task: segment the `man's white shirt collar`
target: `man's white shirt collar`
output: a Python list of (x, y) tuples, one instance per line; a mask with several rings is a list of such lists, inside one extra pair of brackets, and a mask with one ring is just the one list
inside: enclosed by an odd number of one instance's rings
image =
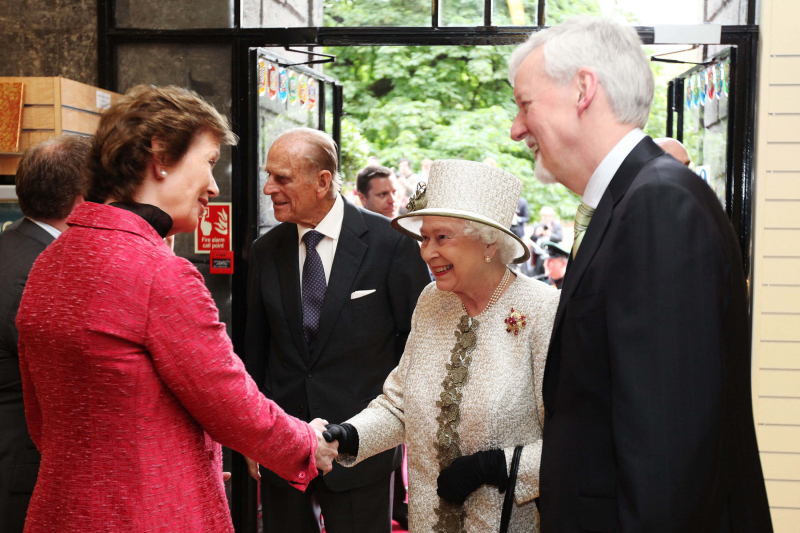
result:
[(337, 241), (341, 231), (343, 220), (344, 207), (341, 195), (337, 194), (334, 204), (328, 213), (318, 225), (314, 228), (310, 228), (297, 224), (299, 244), (303, 244), (303, 236), (312, 229), (317, 231), (325, 236)]
[(621, 165), (631, 152), (646, 135), (640, 128), (635, 128), (620, 140), (615, 147), (611, 150), (594, 171), (588, 183), (582, 198), (582, 202), (592, 208), (596, 208), (611, 181)]
[[(343, 222), (344, 208), (344, 204), (341, 196), (337, 195), (333, 206), (320, 223), (314, 229), (319, 232), (324, 236), (316, 246), (316, 250), (321, 260), (327, 283), (329, 282), (333, 263)], [(300, 279), (302, 280), (303, 271), (306, 257), (306, 249), (305, 244), (302, 239), (305, 234), (313, 229), (298, 225), (298, 254)], [(301, 285), (301, 295), (302, 293), (302, 283)]]
[(62, 232), (48, 224), (32, 218), (26, 217), (29, 220), (33, 222), (39, 226), (50, 234), (57, 239)]

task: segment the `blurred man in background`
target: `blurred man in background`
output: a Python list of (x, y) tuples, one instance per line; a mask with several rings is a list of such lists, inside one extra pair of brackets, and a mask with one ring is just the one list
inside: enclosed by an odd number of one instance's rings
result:
[(570, 251), (558, 243), (548, 242), (543, 243), (541, 247), (545, 254), (543, 257), (544, 261), (544, 274), (536, 278), (545, 283), (558, 289), (562, 288)]
[(536, 244), (531, 261), (534, 266), (534, 276), (539, 277), (544, 274), (544, 254), (540, 253), (542, 244), (546, 242), (558, 243), (562, 241), (563, 235), (561, 223), (556, 220), (556, 211), (551, 207), (545, 206), (540, 209), (540, 222), (534, 226), (530, 239)]
[(0, 278), (0, 317), (4, 317), (0, 331), (0, 425), (3, 429), (0, 433), (0, 532), (5, 533), (22, 533), (28, 506), (38, 475), (40, 455), (29, 435), (25, 417), (15, 321), (21, 298), (30, 271), (39, 254), (67, 228), (66, 219), (75, 207), (82, 202), (87, 185), (82, 173), (90, 146), (90, 139), (74, 135), (64, 135), (31, 148), (22, 156), (16, 175), (16, 192), (21, 210), (26, 217), (13, 223), (0, 237), (0, 263), (3, 267), (3, 274)]
[(392, 218), (396, 217), (400, 204), (400, 195), (399, 186), (390, 169), (382, 166), (367, 166), (357, 174), (356, 183), (357, 193), (363, 207), (368, 210)]
[(563, 237), (561, 224), (555, 220), (556, 212), (552, 207), (545, 206), (540, 209), (540, 222), (534, 226), (532, 239), (536, 242), (541, 242), (548, 241), (556, 243), (561, 242)]
[(406, 158), (401, 158), (398, 162), (397, 176), (400, 183), (405, 186), (406, 194), (409, 198), (413, 196), (416, 191), (417, 186), (421, 178), (412, 170), (410, 160)]
[(428, 177), (432, 160), (428, 158), (422, 160), (421, 164), (420, 181), (427, 182)]
[(667, 137), (668, 138), (658, 138), (653, 140), (660, 148), (683, 164), (685, 166), (690, 166), (691, 160), (687, 150), (681, 142), (675, 139)]

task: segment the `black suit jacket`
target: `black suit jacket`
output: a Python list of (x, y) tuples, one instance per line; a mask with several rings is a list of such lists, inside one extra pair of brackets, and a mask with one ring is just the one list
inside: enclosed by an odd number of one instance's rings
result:
[[(248, 309), (245, 362), (249, 372), (266, 396), (274, 400), (287, 412), (305, 421), (322, 418), (337, 424), (362, 411), (381, 391), (386, 377), (397, 366), (410, 331), (412, 314), (420, 293), (430, 280), (417, 243), (392, 229), (388, 219), (345, 202), (342, 227), (321, 312), (318, 335), (313, 352), (309, 353), (303, 334), (298, 251), (298, 233), (296, 224), (282, 223), (254, 242), (249, 259)], [(341, 491), (370, 484), (390, 475), (403, 458), (396, 450), (389, 450), (347, 470), (338, 465), (322, 479), (331, 490)], [(373, 289), (375, 293), (353, 300), (350, 295), (355, 291)], [(282, 483), (277, 476), (267, 476), (272, 482)]]
[(622, 164), (599, 203), (577, 255), (568, 268), (555, 321), (543, 384), (545, 415), (539, 501), (542, 533), (603, 532), (737, 532), (760, 533), (772, 530), (755, 433), (751, 399), (750, 323), (742, 260), (735, 234), (715, 195), (703, 181), (656, 146), (649, 137), (642, 140)]
[(40, 460), (40, 455), (29, 435), (25, 418), (17, 343), (18, 337), (15, 321), (23, 290), (34, 262), (39, 255), (54, 239), (52, 235), (28, 219), (22, 219), (13, 223), (0, 237), (0, 267), (2, 271), (0, 278), (0, 396), (0, 480), (0, 530), (4, 533), (22, 533), (28, 504), (37, 479)]

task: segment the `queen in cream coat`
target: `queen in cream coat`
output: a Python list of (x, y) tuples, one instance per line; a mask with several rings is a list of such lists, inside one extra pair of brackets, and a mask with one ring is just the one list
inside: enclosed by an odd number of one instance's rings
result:
[[(539, 532), (539, 518), (534, 500), (538, 495), (543, 420), (542, 383), (548, 346), (560, 292), (546, 284), (514, 273), (506, 263), (525, 261), (528, 251), (508, 229), (516, 207), (521, 184), (517, 178), (498, 169), (470, 162), (437, 161), (432, 165), (427, 190), (420, 190), (409, 205), (409, 214), (392, 221), (396, 228), (423, 241), (421, 253), (438, 279), (421, 293), (412, 321), (412, 329), (398, 367), (388, 376), (382, 392), (364, 411), (335, 428), (340, 442), (339, 462), (349, 467), (404, 442), (407, 446), (409, 474), (409, 533), (491, 533), (499, 530), (504, 496), (497, 488), (508, 482), (515, 446), (522, 446), (509, 531), (519, 533)], [(446, 475), (460, 487), (471, 484), (470, 489), (462, 490), (463, 506), (443, 494), (441, 477)], [(476, 308), (469, 292), (488, 294)], [(492, 456), (490, 465), (474, 458), (482, 454)], [(467, 191), (497, 191), (497, 194), (463, 194)], [(470, 462), (465, 476), (464, 458)], [(469, 242), (469, 234), (478, 245)], [(356, 452), (341, 453), (349, 448)]]
[[(541, 449), (543, 410), (541, 387), (550, 335), (560, 292), (538, 281), (519, 275), (492, 309), (482, 319), (478, 329), (477, 341), (460, 405), (461, 419), (457, 427), (464, 455), (490, 449), (503, 449), (510, 467), (515, 446), (524, 445), (517, 477), (514, 508), (509, 531), (531, 533), (539, 531), (539, 519), (533, 499), (539, 495), (538, 477)], [(340, 462), (349, 466), (405, 442), (408, 449), (409, 495), (409, 533), (432, 532), (437, 522), (437, 478), (440, 470), (436, 449), (440, 395), (455, 339), (455, 332), (464, 313), (459, 298), (452, 293), (439, 291), (433, 282), (422, 292), (412, 322), (412, 330), (399, 366), (386, 379), (383, 394), (349, 422), (359, 431), (359, 449), (357, 457), (340, 457)], [(485, 484), (465, 501), (465, 530), (470, 533), (498, 531), (504, 496), (494, 487)], [(505, 322), (512, 308), (526, 317), (528, 323), (515, 335), (507, 330)]]

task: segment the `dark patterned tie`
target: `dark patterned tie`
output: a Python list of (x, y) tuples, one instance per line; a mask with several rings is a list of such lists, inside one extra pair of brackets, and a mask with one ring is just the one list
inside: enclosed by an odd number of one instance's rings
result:
[(316, 249), (319, 242), (323, 239), (325, 235), (313, 230), (306, 233), (303, 237), (303, 241), (306, 247), (306, 256), (304, 264), (302, 279), (303, 323), (303, 329), (309, 352), (312, 352), (316, 338), (319, 324), (321, 310), (327, 284), (324, 269), (321, 258)]

